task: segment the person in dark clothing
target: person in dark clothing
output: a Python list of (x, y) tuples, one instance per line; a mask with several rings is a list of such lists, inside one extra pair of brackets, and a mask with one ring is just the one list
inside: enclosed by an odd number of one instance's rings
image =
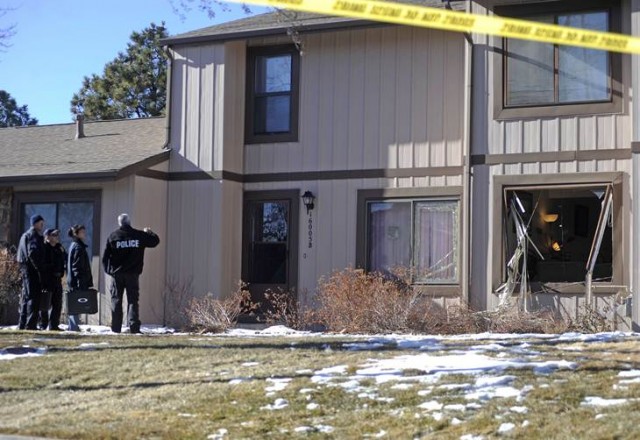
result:
[(46, 275), (43, 281), (44, 289), (50, 296), (50, 304), (46, 311), (49, 325), (49, 330), (56, 331), (60, 330), (59, 326), (62, 307), (63, 297), (62, 276), (63, 278), (66, 269), (68, 256), (64, 248), (60, 242), (59, 231), (56, 229), (47, 229), (44, 234), (45, 238), (45, 256), (44, 258)]
[(21, 236), (17, 256), (17, 261), (20, 266), (20, 270), (23, 286), (20, 307), (19, 329), (37, 330), (38, 315), (40, 310), (40, 302), (42, 298), (42, 282), (44, 265), (43, 261), (44, 255), (44, 241), (42, 235), (45, 223), (43, 217), (39, 215), (35, 215), (30, 218), (31, 228)]
[(143, 231), (132, 228), (128, 214), (121, 214), (118, 218), (118, 223), (120, 227), (109, 236), (103, 256), (102, 261), (105, 272), (113, 278), (111, 286), (112, 319), (111, 328), (114, 333), (120, 333), (123, 319), (122, 301), (125, 290), (127, 295), (129, 328), (131, 333), (140, 333), (139, 304), (139, 277), (143, 270), (145, 249), (157, 247), (160, 241), (158, 235), (146, 227)]
[[(86, 238), (86, 229), (84, 225), (75, 225), (69, 229), (68, 234), (73, 240), (69, 250), (67, 268), (67, 277), (68, 287), (70, 291), (79, 290), (88, 290), (94, 286), (89, 255), (87, 250), (88, 246), (85, 244)], [(79, 331), (79, 315), (69, 315), (69, 331)]]

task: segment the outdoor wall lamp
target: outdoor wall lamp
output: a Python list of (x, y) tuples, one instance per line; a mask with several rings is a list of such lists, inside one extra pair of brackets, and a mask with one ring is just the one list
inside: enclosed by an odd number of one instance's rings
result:
[(309, 191), (306, 191), (302, 196), (302, 200), (307, 210), (307, 215), (312, 210), (313, 210), (315, 206), (314, 202), (316, 197), (315, 197), (313, 193)]
[(553, 223), (557, 221), (559, 216), (558, 214), (544, 214), (543, 217), (544, 222), (549, 223)]

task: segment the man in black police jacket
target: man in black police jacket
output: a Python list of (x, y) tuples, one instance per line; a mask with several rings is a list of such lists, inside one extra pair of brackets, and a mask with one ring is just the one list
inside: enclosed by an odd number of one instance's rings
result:
[(158, 236), (147, 227), (143, 231), (132, 228), (129, 215), (121, 214), (118, 218), (119, 229), (113, 232), (108, 238), (102, 261), (105, 272), (114, 278), (111, 287), (112, 317), (111, 330), (116, 333), (120, 333), (123, 319), (122, 300), (125, 289), (127, 295), (129, 328), (131, 333), (140, 333), (139, 307), (138, 303), (139, 297), (139, 277), (143, 270), (145, 248), (155, 248), (160, 241)]
[(17, 256), (17, 261), (20, 266), (20, 271), (23, 284), (23, 288), (20, 306), (19, 329), (37, 330), (37, 325), (40, 309), (40, 304), (43, 290), (42, 281), (44, 274), (44, 239), (42, 235), (44, 230), (44, 218), (40, 215), (35, 215), (30, 218), (31, 228), (22, 235), (20, 239)]

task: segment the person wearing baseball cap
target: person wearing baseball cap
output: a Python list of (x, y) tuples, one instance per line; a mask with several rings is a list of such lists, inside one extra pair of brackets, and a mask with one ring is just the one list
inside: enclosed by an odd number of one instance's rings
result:
[(31, 228), (21, 236), (18, 249), (17, 258), (23, 283), (23, 287), (20, 308), (19, 329), (37, 330), (38, 319), (40, 310), (40, 304), (43, 294), (42, 281), (44, 273), (44, 244), (43, 233), (45, 225), (44, 219), (41, 215), (37, 214), (30, 218)]
[(43, 281), (43, 288), (45, 292), (43, 304), (41, 306), (41, 324), (45, 329), (48, 323), (48, 329), (52, 331), (61, 331), (59, 327), (63, 301), (63, 295), (62, 278), (65, 272), (67, 261), (67, 255), (66, 251), (60, 242), (60, 232), (56, 229), (48, 229), (44, 231), (45, 251), (44, 255), (45, 267), (45, 277)]

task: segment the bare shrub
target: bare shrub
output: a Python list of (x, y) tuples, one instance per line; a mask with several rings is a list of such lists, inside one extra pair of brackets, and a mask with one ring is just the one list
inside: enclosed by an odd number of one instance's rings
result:
[(19, 266), (15, 259), (15, 254), (5, 247), (0, 250), (0, 320), (3, 320), (8, 311), (12, 309), (17, 311), (22, 283), (20, 273)]
[(421, 333), (450, 335), (455, 334), (476, 333), (482, 328), (480, 318), (466, 303), (460, 303), (451, 305), (444, 307), (439, 305), (432, 300), (424, 306), (421, 311), (422, 315), (412, 320), (412, 329)]
[(399, 277), (392, 277), (378, 273), (368, 273), (359, 269), (348, 268), (334, 273), (329, 277), (321, 279), (319, 283), (318, 293), (316, 298), (318, 306), (315, 314), (316, 320), (330, 331), (353, 333), (375, 333), (404, 332), (411, 331), (410, 322), (415, 319), (416, 313), (424, 303), (424, 299)]
[(519, 334), (532, 333), (541, 333), (545, 334), (556, 333), (561, 333), (567, 331), (567, 323), (562, 318), (547, 310), (527, 312), (522, 311), (517, 307), (510, 308), (502, 308), (498, 310), (489, 312), (481, 312), (477, 313), (479, 326), (479, 331), (486, 331), (494, 333), (515, 333)]
[(303, 306), (299, 301), (295, 292), (286, 290), (280, 288), (276, 290), (266, 290), (265, 295), (266, 305), (263, 319), (268, 325), (282, 324), (290, 328), (298, 330), (303, 330), (308, 328), (313, 324), (314, 318), (314, 311)]
[(239, 283), (237, 290), (228, 297), (221, 299), (216, 298), (210, 293), (201, 298), (192, 298), (186, 309), (186, 316), (190, 330), (205, 333), (221, 333), (234, 326), (237, 322), (239, 316), (243, 313), (252, 313), (255, 309), (255, 305), (252, 304), (250, 294), (244, 283)]
[(168, 325), (177, 328), (184, 328), (188, 323), (188, 319), (184, 312), (188, 305), (190, 300), (194, 297), (193, 292), (193, 280), (190, 278), (184, 281), (171, 276), (165, 284), (163, 292), (163, 325)]
[(576, 319), (569, 319), (568, 326), (568, 330), (584, 333), (596, 333), (614, 331), (615, 329), (615, 323), (607, 317), (608, 313), (611, 312), (611, 307), (607, 306), (601, 310), (591, 305), (585, 304), (579, 308)]

